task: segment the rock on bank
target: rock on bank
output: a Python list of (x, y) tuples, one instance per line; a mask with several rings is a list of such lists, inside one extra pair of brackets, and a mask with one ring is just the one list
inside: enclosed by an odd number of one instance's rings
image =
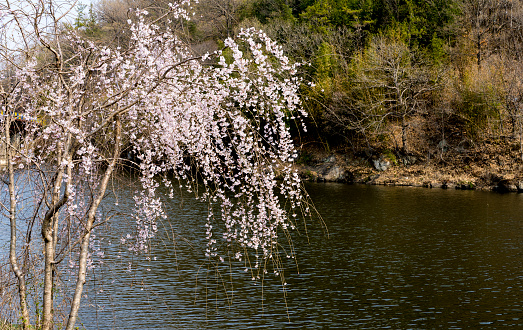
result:
[(399, 158), (390, 153), (361, 157), (343, 154), (330, 154), (318, 152), (313, 153), (308, 152), (304, 157), (303, 153), (295, 165), (304, 181), (356, 183), (379, 185), (409, 186), (433, 188), (460, 189), (471, 189), (492, 190), (502, 192), (523, 192), (523, 164), (519, 163), (509, 164), (501, 164), (495, 161), (491, 162), (470, 162), (466, 164), (459, 161), (447, 161), (422, 159), (412, 156), (407, 156)]

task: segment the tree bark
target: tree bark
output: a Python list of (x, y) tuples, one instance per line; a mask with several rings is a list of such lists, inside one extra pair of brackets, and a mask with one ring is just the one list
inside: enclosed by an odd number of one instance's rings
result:
[(8, 168), (9, 181), (10, 211), (9, 209), (10, 227), (11, 231), (10, 236), (10, 261), (11, 267), (18, 281), (18, 288), (21, 312), (21, 318), (23, 329), (28, 330), (30, 326), (29, 314), (27, 305), (25, 277), (23, 272), (19, 267), (16, 255), (17, 228), (16, 219), (16, 200), (15, 187), (14, 170), (12, 161), (13, 155), (13, 147), (10, 140), (10, 127), (11, 121), (7, 115), (5, 118), (5, 139), (7, 164)]
[(92, 202), (89, 208), (87, 221), (85, 227), (85, 234), (82, 239), (80, 252), (78, 276), (77, 278), (75, 292), (72, 303), (66, 328), (66, 330), (73, 330), (78, 314), (84, 285), (86, 281), (86, 271), (89, 246), (89, 241), (91, 233), (95, 220), (96, 212), (104, 196), (110, 178), (113, 172), (120, 154), (121, 132), (121, 123), (118, 115), (115, 119), (116, 126), (115, 135), (115, 147), (112, 160), (110, 162), (106, 170), (98, 188), (98, 192), (96, 197)]
[[(46, 213), (43, 220), (41, 233), (44, 241), (44, 285), (42, 315), (42, 330), (50, 330), (53, 326), (53, 294), (55, 271), (55, 259), (57, 239), (58, 217), (58, 212), (69, 199), (69, 186), (71, 183), (71, 168), (67, 165), (67, 168), (60, 167), (55, 177), (51, 202), (50, 208)], [(62, 164), (62, 159), (66, 159), (68, 164), (72, 159), (70, 147), (71, 143), (71, 136), (70, 133), (64, 148), (64, 153), (58, 156), (58, 164)], [(62, 198), (60, 198), (60, 193), (62, 186), (64, 171), (68, 171), (67, 183)]]
[(406, 116), (405, 113), (402, 117), (402, 148), (404, 153), (406, 154), (408, 153), (407, 146), (407, 131), (408, 125), (406, 120)]

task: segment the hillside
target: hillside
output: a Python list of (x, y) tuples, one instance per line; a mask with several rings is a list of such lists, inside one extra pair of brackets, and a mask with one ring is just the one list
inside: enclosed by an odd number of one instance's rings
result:
[[(286, 54), (292, 62), (304, 63), (300, 73), (303, 80), (301, 95), (303, 105), (307, 112), (307, 132), (299, 125), (289, 122), (302, 157), (297, 162), (314, 168), (330, 155), (336, 155), (355, 181), (439, 186), (494, 187), (500, 182), (511, 181), (511, 190), (520, 178), (523, 152), (523, 0), (467, 0), (437, 1), (345, 0), (201, 0), (194, 8), (195, 15), (188, 22), (173, 24), (172, 29), (199, 54), (222, 48), (224, 40), (237, 34), (241, 28), (253, 26), (266, 32), (269, 36), (283, 45)], [(128, 8), (145, 7), (152, 17), (160, 16), (169, 2), (145, 0), (133, 1), (100, 0), (92, 8), (82, 7), (74, 27), (98, 42), (125, 45), (127, 36), (121, 32), (126, 25)], [(377, 171), (373, 162), (386, 158), (393, 165), (385, 171)]]

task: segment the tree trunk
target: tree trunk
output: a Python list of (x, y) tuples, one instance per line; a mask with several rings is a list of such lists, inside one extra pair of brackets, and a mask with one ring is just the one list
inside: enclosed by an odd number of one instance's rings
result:
[(89, 241), (94, 222), (97, 209), (103, 198), (110, 178), (114, 169), (118, 158), (120, 154), (121, 132), (121, 124), (118, 115), (115, 119), (116, 123), (115, 138), (115, 147), (112, 160), (106, 170), (98, 188), (98, 191), (96, 196), (89, 208), (87, 221), (85, 227), (85, 234), (82, 239), (79, 261), (79, 268), (75, 291), (67, 324), (66, 330), (73, 330), (78, 314), (84, 285), (86, 281), (86, 275), (87, 259), (89, 247)]
[(518, 119), (519, 133), (519, 137), (520, 153), (521, 161), (523, 161), (523, 129), (522, 124)]
[[(54, 182), (53, 192), (50, 207), (43, 219), (41, 233), (44, 243), (44, 286), (42, 310), (42, 330), (48, 330), (53, 328), (53, 299), (54, 277), (55, 244), (54, 240), (55, 236), (55, 223), (59, 220), (57, 215), (60, 208), (65, 204), (66, 200), (62, 200), (67, 197), (65, 196), (59, 201), (59, 196), (62, 185), (63, 173), (63, 168), (60, 168), (57, 173)], [(59, 153), (58, 160), (58, 164), (61, 164), (62, 155)]]
[(9, 208), (10, 227), (11, 231), (10, 236), (10, 261), (11, 267), (18, 280), (18, 288), (21, 312), (21, 319), (24, 330), (28, 330), (30, 327), (29, 314), (27, 305), (25, 277), (23, 272), (19, 267), (16, 255), (17, 226), (16, 223), (16, 202), (15, 187), (14, 170), (12, 162), (13, 154), (13, 148), (10, 142), (10, 119), (6, 115), (5, 122), (5, 137), (6, 155), (8, 168), (9, 182), (10, 210)]
[(477, 40), (477, 64), (478, 68), (481, 68), (481, 63), (482, 59), (481, 54), (482, 51), (481, 47), (481, 35), (478, 31)]
[(405, 154), (409, 153), (408, 152), (407, 147), (407, 132), (408, 124), (406, 120), (406, 116), (405, 113), (402, 117), (402, 149)]
[[(64, 147), (64, 153), (59, 153), (58, 160), (59, 168), (55, 178), (50, 208), (46, 213), (43, 220), (41, 233), (44, 241), (44, 255), (45, 259), (44, 266), (44, 286), (42, 316), (42, 330), (49, 330), (53, 328), (53, 303), (54, 299), (53, 294), (55, 274), (55, 263), (57, 240), (58, 222), (59, 220), (58, 215), (59, 211), (69, 199), (69, 187), (71, 184), (72, 175), (70, 166), (62, 167), (62, 160), (67, 160), (67, 165), (72, 161), (71, 148), (71, 141), (72, 137), (70, 133)], [(60, 199), (60, 194), (63, 183), (64, 171), (67, 171), (67, 181), (63, 195)]]

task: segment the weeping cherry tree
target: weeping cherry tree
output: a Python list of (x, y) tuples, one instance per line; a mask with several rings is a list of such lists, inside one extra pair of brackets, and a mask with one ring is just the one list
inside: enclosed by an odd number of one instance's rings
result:
[[(277, 262), (279, 237), (296, 226), (297, 214), (307, 213), (306, 197), (297, 174), (290, 166), (297, 156), (287, 127), (290, 120), (300, 121), (306, 115), (300, 108), (295, 64), (291, 64), (280, 47), (262, 32), (252, 29), (242, 30), (235, 39), (226, 39), (224, 50), (196, 57), (169, 27), (171, 21), (188, 21), (190, 4), (184, 1), (171, 5), (167, 14), (152, 21), (145, 10), (133, 10), (129, 15), (130, 43), (121, 48), (99, 45), (63, 26), (72, 5), (65, 2), (40, 0), (36, 1), (7, 1), (0, 3), (0, 23), (5, 34), (0, 51), (2, 65), (0, 93), (2, 162), (4, 162), (1, 205), (2, 219), (11, 228), (8, 255), (14, 294), (8, 305), (0, 306), (0, 312), (12, 307), (16, 310), (12, 320), (19, 319), (25, 330), (35, 326), (48, 330), (61, 323), (67, 329), (74, 329), (80, 307), (89, 265), (96, 256), (91, 251), (93, 234), (110, 218), (99, 211), (110, 182), (127, 161), (123, 156), (131, 154), (140, 177), (141, 189), (134, 194), (136, 227), (132, 232), (134, 252), (147, 252), (150, 240), (155, 236), (158, 221), (167, 217), (158, 188), (165, 185), (174, 195), (173, 177), (187, 190), (200, 187), (196, 197), (219, 208), (210, 208), (206, 223), (206, 256), (210, 259), (222, 261), (218, 244), (237, 246), (236, 259), (246, 258), (242, 251), (252, 251), (262, 260)], [(74, 268), (74, 279), (64, 319), (55, 316), (57, 282), (62, 267)], [(41, 317), (36, 318), (27, 297), (28, 281), (41, 280)], [(41, 252), (34, 253), (36, 243)]]

